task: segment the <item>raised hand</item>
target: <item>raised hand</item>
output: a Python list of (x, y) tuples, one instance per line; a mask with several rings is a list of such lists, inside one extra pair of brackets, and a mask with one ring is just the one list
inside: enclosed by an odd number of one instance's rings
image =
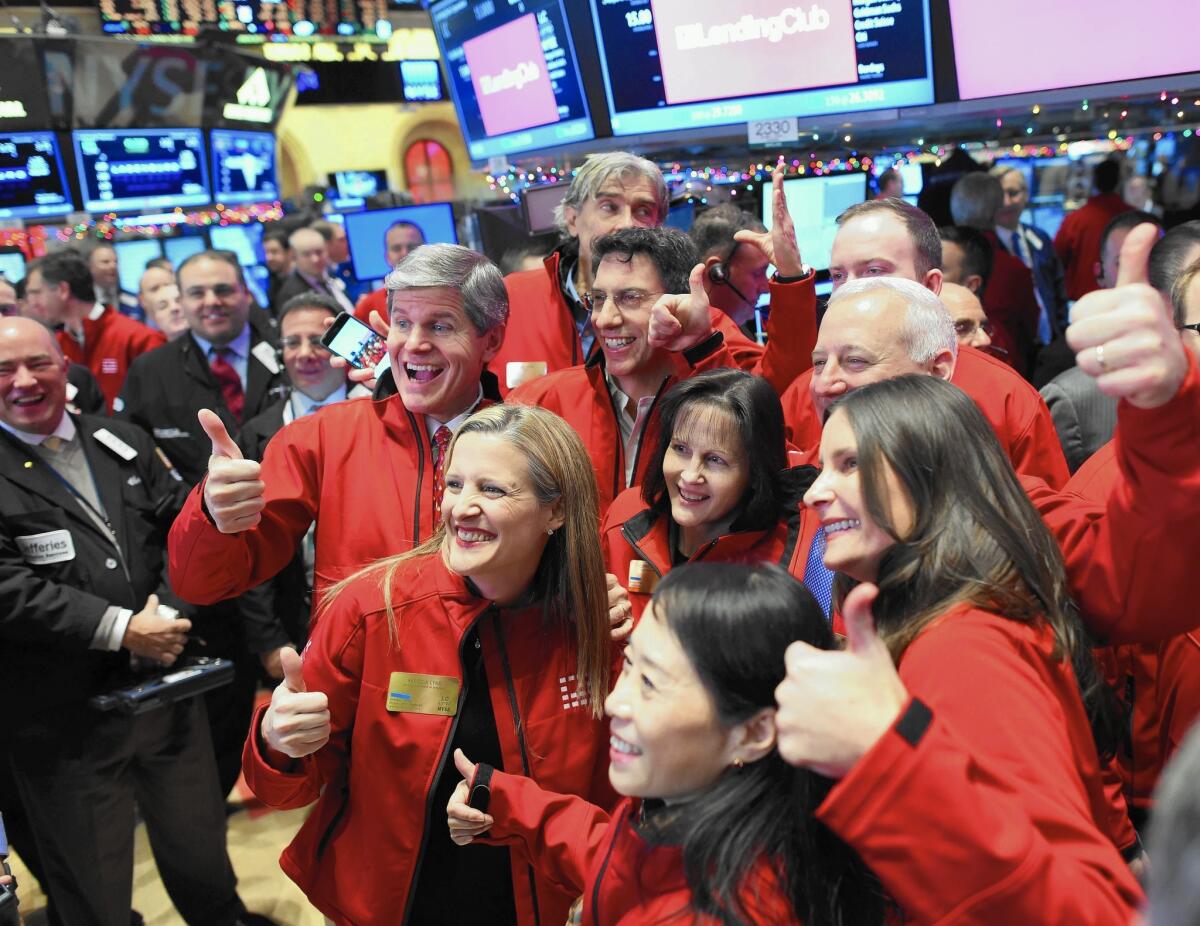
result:
[(686, 294), (667, 294), (660, 297), (651, 310), (648, 329), (648, 340), (651, 346), (677, 352), (688, 350), (712, 334), (712, 328), (709, 299), (704, 285), (705, 265), (701, 262), (693, 268), (689, 278), (690, 293)]
[(453, 757), (457, 771), (463, 776), (463, 780), (457, 785), (447, 805), (448, 824), (452, 841), (457, 845), (466, 845), (493, 826), (494, 820), (490, 815), (469, 806), (470, 787), (475, 775), (476, 767), (465, 755), (461, 749), (455, 749)]
[(218, 530), (224, 533), (234, 533), (250, 529), (259, 523), (264, 505), (263, 494), (265, 486), (260, 477), (261, 467), (258, 462), (244, 459), (240, 450), (228, 433), (220, 417), (207, 408), (198, 412), (198, 421), (213, 445), (203, 492), (204, 505)]
[(787, 676), (775, 691), (778, 707), (776, 722), (779, 752), (786, 761), (832, 778), (842, 778), (896, 721), (909, 697), (896, 671), (891, 655), (875, 630), (871, 606), (879, 590), (874, 585), (862, 584), (852, 590), (843, 604), (842, 613), (847, 632), (847, 648), (842, 651), (821, 650), (799, 641), (790, 645), (785, 654)]
[(633, 610), (627, 593), (615, 575), (608, 573), (606, 577), (608, 597), (610, 628), (611, 637), (614, 642), (621, 642), (629, 636), (633, 628)]
[(1107, 395), (1124, 399), (1141, 408), (1153, 408), (1164, 404), (1175, 396), (1187, 373), (1188, 365), (1185, 349), (1176, 329), (1169, 300), (1147, 283), (1149, 254), (1158, 237), (1158, 227), (1147, 223), (1136, 227), (1128, 234), (1121, 248), (1117, 285), (1112, 289), (1089, 292), (1074, 304), (1066, 339), (1076, 354), (1078, 366), (1096, 379), (1097, 387)]
[(261, 734), (266, 743), (273, 749), (295, 759), (314, 753), (328, 742), (331, 731), (331, 717), (328, 706), (328, 698), (324, 693), (307, 691), (302, 672), (302, 660), (292, 647), (284, 647), (280, 652), (280, 660), (285, 678), (273, 692), (270, 705), (261, 722)]
[(785, 277), (797, 277), (803, 274), (803, 265), (793, 222), (787, 203), (783, 187), (784, 171), (781, 165), (772, 174), (772, 226), (769, 232), (756, 232), (746, 229), (736, 232), (733, 238), (740, 243), (756, 248), (775, 266), (779, 275)]
[[(343, 358), (333, 353), (330, 362), (332, 367), (347, 370), (347, 380), (353, 383), (360, 383), (373, 392), (377, 383), (373, 370), (369, 368), (360, 369), (352, 366)], [(369, 325), (377, 334), (386, 339), (388, 335), (389, 325), (376, 310), (372, 310), (369, 317)], [(333, 325), (335, 318), (330, 317), (323, 323), (326, 330)]]

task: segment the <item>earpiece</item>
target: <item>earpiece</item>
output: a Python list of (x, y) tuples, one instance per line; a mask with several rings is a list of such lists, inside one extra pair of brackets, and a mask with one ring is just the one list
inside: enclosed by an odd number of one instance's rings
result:
[(733, 258), (742, 242), (735, 242), (728, 254), (723, 260), (719, 260), (707, 269), (708, 278), (712, 283), (729, 287), (744, 304), (752, 305), (745, 295), (732, 283), (728, 269), (728, 264)]

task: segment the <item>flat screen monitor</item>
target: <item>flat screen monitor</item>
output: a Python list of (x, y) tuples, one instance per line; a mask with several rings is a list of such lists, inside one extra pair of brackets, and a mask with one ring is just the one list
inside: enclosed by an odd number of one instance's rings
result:
[(245, 267), (261, 265), (265, 259), (262, 247), (263, 227), (258, 221), (247, 224), (209, 227), (209, 234), (213, 249), (230, 251), (237, 255), (238, 263)]
[(404, 100), (411, 102), (428, 102), (439, 101), (444, 98), (438, 60), (410, 59), (401, 61), (399, 65), (403, 86)]
[(194, 254), (200, 253), (208, 248), (208, 244), (202, 236), (190, 236), (172, 237), (163, 239), (163, 244), (165, 255), (172, 263), (177, 269), (183, 261)]
[(9, 282), (15, 284), (24, 278), (26, 271), (26, 259), (24, 253), (15, 248), (0, 249), (0, 275)]
[(364, 200), (369, 197), (388, 190), (386, 170), (345, 170), (329, 174), (329, 182), (335, 188), (338, 200)]
[(413, 227), (409, 232), (419, 243), (457, 243), (456, 227), (451, 203), (433, 203), (422, 205), (352, 213), (345, 216), (345, 226), (355, 277), (361, 281), (383, 279), (392, 269), (386, 258), (385, 234), (393, 225), (402, 224)]
[[(1086, 5), (1038, 0), (1008, 0), (1001, 14), (994, 5), (973, 0), (949, 0), (959, 98), (971, 99), (1156, 77), (1196, 71), (1200, 66), (1193, 29), (1186, 25), (1195, 6), (1175, 0), (1140, 0), (1134, 8), (1118, 0), (1092, 0)], [(1064, 54), (1062, 44), (1065, 36), (1086, 36), (1086, 54)], [(1148, 30), (1137, 38), (1139, 26)], [(1137, 26), (1131, 22), (1130, 13), (1135, 14)], [(1019, 63), (1012, 55), (1019, 49)]]
[(140, 289), (140, 281), (147, 265), (150, 261), (164, 256), (161, 240), (156, 239), (138, 239), (116, 242), (114, 248), (117, 260), (119, 283), (122, 290), (129, 293), (137, 294)]
[(72, 132), (84, 208), (93, 213), (132, 211), (161, 208), (203, 206), (211, 201), (202, 133), (199, 129), (154, 129), (150, 130), (77, 130)]
[(429, 9), (447, 73), (447, 80), (472, 161), (594, 139), (595, 134), (582, 84), (577, 57), (562, 0), (524, 0), (519, 4), (489, 0), (469, 4), (458, 0), (434, 0)]
[(0, 134), (0, 218), (40, 219), (61, 216), (74, 210), (58, 144), (54, 134), (49, 132)]
[(522, 195), (522, 205), (527, 227), (531, 235), (557, 231), (556, 209), (565, 197), (569, 186), (566, 181), (526, 188)]
[(733, 124), (783, 115), (806, 116), (930, 104), (934, 101), (928, 0), (903, 0), (862, 8), (857, 0), (783, 6), (776, 0), (685, 0), (590, 0), (613, 134), (619, 136)]
[(213, 197), (216, 202), (227, 204), (271, 201), (280, 197), (276, 174), (276, 139), (272, 133), (221, 129), (212, 129), (210, 136), (210, 145), (212, 162)]
[[(836, 218), (846, 209), (866, 199), (868, 175), (864, 172), (853, 172), (827, 175), (818, 177), (795, 177), (784, 180), (784, 193), (795, 228), (799, 248), (805, 262), (818, 271), (828, 271), (833, 240), (837, 231)], [(768, 230), (773, 226), (770, 191), (768, 187), (762, 191), (762, 219)]]

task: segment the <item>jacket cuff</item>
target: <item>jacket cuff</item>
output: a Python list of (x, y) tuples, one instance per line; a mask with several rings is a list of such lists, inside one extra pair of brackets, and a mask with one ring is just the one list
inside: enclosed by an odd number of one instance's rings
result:
[(693, 366), (710, 356), (724, 344), (724, 333), (719, 330), (714, 330), (711, 335), (690, 348), (683, 351), (683, 357), (689, 365)]
[[(1169, 469), (1176, 473), (1180, 469), (1169, 462), (1174, 455), (1160, 453), (1169, 445), (1182, 449), (1189, 445), (1194, 446), (1200, 442), (1200, 372), (1193, 353), (1185, 349), (1188, 362), (1188, 372), (1176, 395), (1163, 405), (1153, 409), (1140, 409), (1126, 401), (1119, 402), (1117, 435), (1124, 451), (1136, 455), (1149, 454), (1156, 469)], [(1194, 470), (1198, 453), (1194, 451), (1179, 454), (1176, 460), (1186, 472)]]
[(777, 285), (791, 285), (804, 282), (810, 282), (814, 280), (815, 276), (815, 269), (805, 266), (803, 268), (804, 272), (797, 276), (784, 276), (776, 272), (768, 282)]

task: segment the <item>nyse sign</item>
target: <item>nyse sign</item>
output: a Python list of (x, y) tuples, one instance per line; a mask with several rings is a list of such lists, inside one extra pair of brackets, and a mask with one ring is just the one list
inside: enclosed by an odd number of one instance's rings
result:
[(199, 125), (204, 93), (204, 66), (189, 50), (166, 47), (137, 48), (115, 52), (111, 48), (89, 48), (89, 43), (80, 43), (74, 82), (77, 122), (103, 127), (145, 127)]

